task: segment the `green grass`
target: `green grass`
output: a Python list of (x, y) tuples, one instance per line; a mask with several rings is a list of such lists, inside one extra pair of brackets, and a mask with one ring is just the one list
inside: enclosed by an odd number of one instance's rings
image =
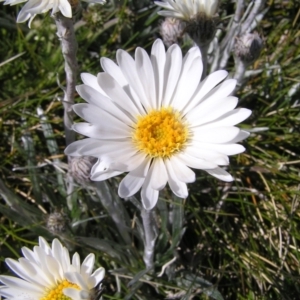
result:
[[(197, 182), (189, 185), (190, 196), (183, 202), (173, 197), (168, 190), (163, 193), (156, 209), (159, 235), (156, 244), (155, 268), (152, 273), (144, 274), (142, 227), (139, 210), (130, 201), (118, 200), (120, 210), (126, 212), (124, 217), (131, 240), (130, 245), (126, 242), (103, 206), (92, 190), (78, 185), (71, 199), (76, 204), (70, 212), (67, 207), (64, 180), (67, 171), (66, 159), (63, 154), (64, 140), (61, 99), (63, 95), (57, 81), (64, 85), (63, 61), (53, 21), (49, 16), (37, 16), (30, 31), (25, 24), (16, 25), (15, 17), (20, 8), (1, 6), (0, 17), (0, 63), (20, 53), (25, 54), (0, 67), (0, 122), (1, 142), (0, 177), (5, 186), (0, 185), (0, 274), (10, 274), (4, 263), (5, 257), (19, 258), (21, 246), (33, 247), (39, 234), (50, 240), (54, 237), (47, 227), (47, 216), (54, 211), (63, 209), (66, 215), (67, 228), (60, 236), (66, 240), (70, 251), (80, 253), (82, 257), (90, 252), (96, 253), (96, 265), (106, 267), (104, 299), (172, 299), (298, 299), (300, 291), (299, 207), (300, 187), (300, 138), (299, 87), (292, 93), (295, 84), (300, 83), (300, 9), (293, 0), (285, 1), (276, 0), (267, 2), (269, 10), (257, 30), (264, 39), (265, 46), (259, 58), (251, 68), (262, 72), (249, 78), (246, 85), (239, 91), (240, 105), (253, 110), (251, 117), (242, 124), (246, 128), (268, 128), (267, 130), (255, 132), (243, 143), (247, 152), (231, 158), (230, 171), (237, 179), (231, 184), (222, 183), (201, 172), (197, 172)], [(95, 74), (99, 72), (99, 57), (104, 56), (114, 58), (117, 49), (122, 48), (133, 53), (136, 46), (149, 47), (158, 35), (157, 25), (160, 21), (155, 8), (143, 11), (139, 1), (126, 1), (122, 4), (97, 6), (82, 12), (85, 24), (78, 23), (76, 34), (79, 43), (78, 60), (81, 72), (89, 72)], [(52, 131), (46, 139), (36, 109), (41, 106), (47, 118), (47, 125)], [(119, 178), (108, 181), (106, 187), (114, 198)], [(163, 266), (175, 257), (175, 261), (167, 268), (162, 276), (158, 276)], [(225, 1), (221, 8), (232, 10), (231, 4)], [(60, 159), (59, 170), (52, 165), (54, 159)], [(81, 101), (77, 95), (76, 101)]]

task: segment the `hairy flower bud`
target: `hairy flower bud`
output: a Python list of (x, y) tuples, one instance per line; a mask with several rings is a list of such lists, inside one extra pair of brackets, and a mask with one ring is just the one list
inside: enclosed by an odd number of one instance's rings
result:
[(182, 39), (184, 26), (180, 20), (175, 18), (167, 18), (161, 23), (160, 28), (160, 33), (164, 42), (164, 44), (168, 47), (175, 43), (177, 43)]
[(93, 165), (96, 163), (97, 159), (93, 157), (87, 156), (83, 156), (79, 157), (73, 157), (70, 159), (69, 166), (69, 172), (77, 182), (82, 183), (90, 180), (90, 173)]
[(54, 212), (49, 214), (47, 217), (46, 222), (46, 226), (49, 231), (54, 234), (60, 234), (65, 232), (67, 227), (68, 222), (69, 224), (69, 219), (66, 213), (62, 210), (58, 211), (59, 210), (55, 210)]
[(255, 61), (258, 58), (263, 46), (263, 42), (257, 32), (253, 32), (255, 33), (247, 33), (240, 37), (236, 37), (236, 41), (234, 49), (234, 54), (235, 52), (236, 57), (240, 58), (243, 62), (247, 63), (251, 63)]

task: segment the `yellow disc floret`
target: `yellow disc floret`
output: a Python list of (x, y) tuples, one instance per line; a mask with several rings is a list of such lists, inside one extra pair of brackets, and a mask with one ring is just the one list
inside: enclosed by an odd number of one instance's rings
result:
[(154, 110), (150, 112), (145, 116), (138, 117), (133, 136), (133, 140), (139, 150), (154, 158), (155, 157), (167, 158), (180, 151), (185, 147), (189, 134), (187, 125), (184, 121), (179, 112), (176, 111), (169, 107), (158, 110)]
[(45, 296), (44, 296), (39, 300), (72, 300), (71, 298), (64, 295), (63, 293), (63, 289), (68, 288), (74, 288), (79, 290), (80, 288), (79, 286), (70, 282), (66, 280), (63, 280), (63, 281), (59, 283), (54, 287), (48, 290)]

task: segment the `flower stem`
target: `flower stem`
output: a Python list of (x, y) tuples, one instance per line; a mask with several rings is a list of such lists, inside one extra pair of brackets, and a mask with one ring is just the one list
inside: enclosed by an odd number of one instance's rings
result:
[[(64, 58), (65, 64), (66, 82), (66, 86), (67, 87), (63, 88), (64, 92), (63, 107), (64, 105), (64, 128), (65, 132), (66, 146), (70, 144), (75, 141), (75, 133), (72, 129), (73, 121), (73, 115), (72, 106), (74, 103), (76, 80), (78, 68), (76, 55), (78, 46), (75, 34), (73, 20), (72, 18), (67, 18), (59, 12), (54, 15), (54, 19), (57, 27), (57, 35), (61, 42), (62, 53)], [(72, 195), (74, 188), (74, 184), (72, 176), (68, 175), (67, 180), (67, 192), (68, 194), (67, 199), (67, 203), (70, 210), (72, 209), (73, 205)], [(70, 157), (68, 159), (70, 162)]]
[(155, 222), (155, 214), (153, 210), (146, 210), (143, 208), (141, 212), (141, 216), (143, 221), (144, 231), (144, 254), (143, 258), (147, 269), (148, 270), (152, 269), (154, 264), (154, 253), (155, 243), (157, 236), (157, 230)]
[(78, 46), (75, 35), (74, 28), (73, 19), (64, 17), (61, 13), (55, 13), (54, 18), (57, 28), (57, 35), (61, 42), (62, 53), (64, 58), (65, 63), (66, 83), (66, 88), (64, 88), (64, 98), (63, 102), (64, 110), (64, 122), (66, 141), (66, 147), (75, 140), (75, 133), (72, 129), (73, 119), (72, 105), (74, 104), (74, 100), (76, 81), (77, 74), (78, 68), (76, 56)]
[(204, 80), (207, 74), (207, 67), (208, 59), (207, 55), (208, 57), (208, 52), (209, 44), (205, 45), (200, 45), (202, 46), (198, 45), (198, 46), (200, 49), (202, 57), (203, 68), (201, 80)]
[(235, 93), (242, 86), (244, 77), (245, 77), (245, 73), (247, 68), (247, 63), (246, 63), (239, 59), (236, 59), (235, 62), (235, 72), (233, 76), (233, 78), (237, 80), (237, 84), (235, 89)]

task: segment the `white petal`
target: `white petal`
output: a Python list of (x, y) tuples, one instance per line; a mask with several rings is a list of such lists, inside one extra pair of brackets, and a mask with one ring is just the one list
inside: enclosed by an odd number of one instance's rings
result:
[(82, 264), (81, 267), (80, 272), (84, 279), (91, 275), (94, 267), (95, 259), (95, 255), (92, 253), (90, 253), (85, 259)]
[(216, 163), (209, 161), (204, 160), (197, 157), (194, 157), (185, 153), (181, 153), (176, 156), (183, 162), (183, 163), (190, 167), (197, 169), (202, 169), (204, 170), (217, 168), (218, 166)]
[(122, 88), (115, 80), (115, 79), (108, 74), (106, 73), (102, 73), (97, 75), (99, 85), (106, 93), (111, 99), (112, 101), (116, 103), (129, 114), (130, 114), (134, 117), (141, 114), (144, 110), (140, 103), (137, 103), (134, 99), (130, 98)]
[(130, 114), (126, 114), (123, 110), (114, 103), (107, 97), (103, 95), (90, 86), (84, 85), (80, 85), (76, 87), (76, 89), (80, 96), (84, 99), (89, 103), (98, 107), (113, 115), (118, 119), (128, 125), (131, 125), (133, 122), (133, 118), (130, 118)]
[(40, 236), (39, 239), (39, 245), (48, 255), (51, 251), (51, 248), (49, 244), (44, 238)]
[(68, 18), (72, 18), (72, 11), (70, 3), (69, 4), (68, 0), (59, 0), (58, 3), (59, 4), (58, 7), (61, 12), (64, 16)]
[[(200, 103), (207, 94), (217, 85), (228, 76), (228, 72), (224, 70), (219, 70), (207, 76), (199, 85), (195, 93), (191, 99), (186, 105), (183, 111), (184, 114), (188, 112)], [(226, 97), (224, 94), (222, 98)]]
[(229, 144), (236, 143), (245, 139), (250, 135), (250, 133), (246, 131), (240, 130), (239, 134), (236, 137), (226, 143)]
[(235, 88), (236, 84), (236, 80), (234, 79), (228, 79), (226, 80), (212, 90), (204, 97), (205, 101), (210, 101), (210, 99), (217, 98), (223, 98), (228, 96), (232, 93)]
[(167, 19), (167, 17), (174, 18), (184, 19), (184, 17), (182, 13), (180, 13), (173, 11), (158, 11), (157, 13), (162, 16), (166, 17)]
[(136, 177), (146, 177), (148, 173), (149, 167), (151, 162), (151, 158), (144, 156), (143, 157), (141, 153), (140, 155), (144, 158), (143, 161), (137, 167), (130, 172), (130, 175)]
[(100, 125), (95, 125), (87, 123), (77, 123), (72, 126), (72, 129), (77, 132), (88, 137), (98, 139), (120, 139), (129, 138), (131, 135), (129, 129), (124, 126), (116, 126), (113, 121), (111, 124), (104, 122)]
[(211, 175), (223, 181), (230, 182), (234, 180), (232, 176), (227, 172), (221, 168), (219, 166), (218, 168), (210, 170), (204, 170), (207, 172)]
[(175, 89), (176, 88), (181, 71), (182, 63), (182, 54), (181, 50), (178, 45), (175, 44), (170, 47), (169, 48), (166, 54), (166, 60), (164, 74), (164, 85), (165, 83), (162, 105), (167, 106), (169, 106), (171, 102)]
[[(155, 4), (162, 7), (167, 9), (174, 10), (174, 8), (168, 3), (160, 1), (154, 1)], [(161, 11), (160, 11), (158, 12), (163, 12)]]
[(63, 280), (64, 276), (64, 273), (61, 265), (56, 259), (51, 256), (47, 256), (46, 261), (47, 265), (47, 269), (49, 273), (51, 273), (54, 278), (61, 280)]
[(123, 178), (123, 179), (119, 185), (118, 192), (118, 193), (121, 198), (125, 198), (129, 197), (133, 195), (138, 191), (139, 191), (143, 184), (145, 180), (145, 178), (141, 177), (135, 177), (130, 175), (130, 173)]
[(164, 87), (164, 72), (166, 57), (165, 48), (162, 41), (158, 38), (153, 44), (151, 52), (151, 60), (154, 74), (155, 82), (156, 97), (158, 105), (158, 107), (160, 107), (162, 102), (162, 98)]
[(151, 62), (149, 57), (147, 53), (144, 49), (140, 48), (137, 48), (135, 54), (136, 64), (136, 68), (137, 74), (139, 77), (145, 93), (145, 95), (149, 102), (151, 108), (153, 109), (157, 109), (159, 104), (156, 98), (156, 92), (155, 87), (156, 89), (154, 78), (154, 74)]
[(76, 113), (78, 115), (88, 122), (93, 124), (97, 124), (105, 126), (106, 128), (110, 126), (113, 128), (120, 127), (128, 132), (130, 128), (128, 126), (115, 116), (93, 105), (85, 103), (79, 103), (81, 104), (77, 104), (73, 105), (73, 109)]
[(42, 270), (37, 266), (33, 264), (24, 258), (20, 258), (18, 262), (12, 259), (8, 258), (5, 261), (9, 268), (16, 274), (27, 281), (35, 284), (41, 287), (45, 284), (45, 286), (53, 284), (48, 278), (47, 276), (41, 276)]
[(33, 16), (31, 14), (26, 12), (24, 9), (24, 6), (19, 13), (17, 17), (17, 23), (21, 23), (25, 22)]
[[(203, 68), (202, 60), (200, 51), (198, 47), (192, 47), (186, 55), (183, 61), (182, 65), (183, 65), (182, 69), (174, 97), (172, 101), (172, 106), (176, 108), (176, 109), (180, 111), (185, 107), (187, 100), (191, 98), (200, 82), (201, 77)], [(186, 101), (183, 101), (184, 98)]]
[(121, 87), (128, 85), (127, 79), (124, 76), (119, 66), (114, 62), (110, 59), (104, 57), (99, 60), (104, 71), (110, 75), (119, 83)]
[(97, 150), (103, 145), (103, 141), (96, 140), (94, 139), (88, 138), (82, 140), (76, 141), (71, 144), (65, 149), (65, 153), (66, 155), (75, 156), (83, 156), (81, 155), (93, 156), (97, 157), (102, 154), (102, 153)]
[(188, 167), (178, 158), (175, 156), (174, 156), (170, 158), (170, 161), (171, 163), (175, 174), (178, 179), (179, 180), (185, 183), (191, 183), (195, 181), (196, 180), (195, 173)]
[(152, 184), (151, 187), (156, 190), (160, 190), (164, 188), (167, 182), (168, 178), (167, 172), (166, 169), (164, 162), (162, 158), (155, 158), (152, 163), (153, 165), (153, 172), (152, 177), (153, 175), (152, 182), (151, 180)]
[(4, 2), (3, 4), (6, 5), (12, 5), (10, 6), (25, 2), (28, 0), (5, 0), (7, 1), (2, 0), (0, 1), (1, 2), (5, 1)]
[(153, 166), (152, 164), (148, 173), (144, 183), (142, 187), (141, 193), (141, 197), (142, 203), (143, 205), (146, 210), (151, 210), (156, 204), (158, 199), (159, 193), (158, 191), (153, 189), (152, 186), (152, 182), (153, 178), (152, 174), (153, 170)]
[(33, 292), (31, 293), (40, 293), (38, 294), (44, 293), (44, 289), (42, 287), (38, 286), (35, 284), (30, 283), (24, 280), (11, 276), (0, 275), (0, 280), (4, 285), (16, 288), (17, 289)]
[[(135, 173), (136, 174), (138, 173), (141, 167), (144, 168), (142, 165), (144, 165), (144, 163), (147, 163), (146, 155), (143, 154), (139, 152), (134, 153), (132, 152), (127, 152), (117, 158), (120, 161), (113, 160), (110, 164), (110, 169), (113, 170), (125, 172), (129, 172), (134, 171), (131, 175)], [(145, 177), (146, 175), (141, 174), (141, 176), (135, 176), (138, 177)]]
[(186, 115), (189, 123), (194, 125), (201, 125), (211, 121), (215, 120), (235, 108), (238, 102), (238, 98), (234, 97), (229, 97), (225, 98), (213, 98), (209, 101), (203, 101), (196, 107)]
[(76, 271), (76, 272), (80, 272), (80, 257), (78, 253), (77, 252), (73, 255), (72, 260), (72, 265)]
[(245, 150), (245, 149), (242, 145), (236, 144), (219, 144), (205, 143), (193, 141), (193, 145), (195, 143), (197, 146), (197, 148), (202, 149), (215, 151), (226, 155), (233, 155), (244, 152)]
[[(107, 96), (103, 90), (99, 85), (98, 83), (97, 76), (91, 75), (93, 74), (85, 73), (81, 73), (81, 78), (84, 84), (83, 86), (86, 85), (94, 89), (101, 94)], [(81, 97), (85, 99), (81, 94), (80, 95)], [(78, 86), (75, 88), (78, 89)], [(83, 85), (78, 85), (81, 86)]]
[(101, 267), (99, 268), (92, 274), (90, 280), (91, 278), (92, 287), (94, 287), (98, 285), (103, 279), (105, 275), (105, 269)]
[(207, 128), (200, 126), (198, 127), (193, 128), (193, 138), (198, 141), (202, 142), (219, 144), (228, 142), (235, 138), (239, 134), (240, 130), (239, 128), (235, 127), (223, 127), (211, 128)]
[(223, 154), (211, 149), (209, 150), (198, 147), (197, 143), (193, 143), (190, 147), (189, 145), (185, 150), (185, 153), (191, 156), (206, 160), (207, 161), (213, 162), (218, 165), (227, 165), (229, 164), (229, 160), (227, 156), (228, 155)]
[(171, 189), (174, 194), (180, 198), (185, 198), (188, 196), (187, 185), (179, 180), (176, 175), (174, 171), (173, 166), (171, 160), (167, 159), (166, 158), (165, 163), (168, 175), (168, 182)]
[(252, 112), (250, 110), (243, 108), (239, 108), (241, 109), (236, 109), (225, 114), (219, 117), (218, 119), (206, 124), (201, 125), (202, 128), (213, 128), (225, 126), (230, 126), (235, 125), (241, 122), (250, 116)]
[[(75, 300), (82, 300), (80, 293), (81, 291), (78, 290), (74, 288), (67, 288), (63, 289), (63, 291), (64, 295), (69, 297), (70, 299)], [(88, 299), (87, 297), (86, 299)]]
[(90, 179), (93, 181), (101, 181), (106, 180), (113, 177), (117, 176), (123, 173), (123, 172), (116, 171), (112, 170), (108, 170), (106, 171), (94, 173), (91, 173), (91, 175)]
[(82, 274), (80, 274), (76, 272), (67, 272), (64, 274), (66, 279), (72, 283), (76, 284), (82, 288), (83, 289), (88, 289), (88, 287), (86, 283), (83, 279), (81, 275)]
[[(132, 57), (125, 51), (121, 50), (117, 50), (117, 61), (121, 69), (123, 74), (127, 80), (129, 85), (134, 91), (138, 96), (140, 102), (144, 107), (147, 110), (151, 109), (150, 101), (148, 100), (136, 68), (137, 68), (136, 64)], [(138, 104), (138, 102), (135, 103)]]

